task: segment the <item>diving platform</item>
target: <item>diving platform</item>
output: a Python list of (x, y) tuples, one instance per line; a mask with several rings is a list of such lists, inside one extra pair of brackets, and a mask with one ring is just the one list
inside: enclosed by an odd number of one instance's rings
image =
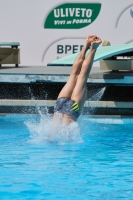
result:
[[(133, 44), (120, 44), (118, 45), (114, 45), (99, 47), (96, 52), (94, 59), (94, 62), (101, 60), (111, 58), (109, 57), (114, 57), (120, 55), (128, 56), (132, 55), (133, 57)], [(59, 59), (51, 62), (52, 63), (48, 63), (48, 66), (72, 66), (75, 60), (79, 53), (80, 52), (73, 54), (72, 54)], [(88, 54), (90, 50), (88, 50), (86, 54)]]
[[(105, 46), (99, 47), (96, 52), (94, 59), (94, 62), (99, 61), (100, 61), (100, 70), (133, 70), (133, 44), (118, 44), (120, 45), (115, 45)], [(72, 66), (72, 65), (74, 62), (79, 53), (77, 53), (61, 58), (50, 63), (48, 63), (48, 66)], [(90, 50), (88, 50), (86, 54), (88, 54)]]

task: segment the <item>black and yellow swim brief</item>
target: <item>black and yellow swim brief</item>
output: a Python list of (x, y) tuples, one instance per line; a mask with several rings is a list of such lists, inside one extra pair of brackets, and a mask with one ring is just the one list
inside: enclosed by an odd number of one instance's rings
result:
[(58, 98), (54, 107), (54, 112), (59, 112), (64, 114), (68, 114), (68, 115), (72, 116), (77, 119), (79, 117), (80, 113), (80, 109), (76, 101), (68, 99), (69, 98), (61, 97), (63, 98)]

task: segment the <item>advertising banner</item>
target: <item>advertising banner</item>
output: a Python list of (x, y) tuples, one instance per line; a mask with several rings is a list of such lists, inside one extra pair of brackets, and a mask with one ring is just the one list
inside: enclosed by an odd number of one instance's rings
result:
[[(86, 36), (94, 34), (98, 36), (103, 40), (109, 40), (111, 44), (118, 44), (133, 43), (133, 4), (132, 0), (123, 1), (119, 0), (115, 1), (116, 0), (82, 1), (67, 1), (59, 0), (39, 1), (35, 0), (21, 1), (15, 0), (11, 1), (9, 0), (5, 0), (1, 3), (0, 12), (0, 21), (1, 33), (0, 42), (20, 42), (21, 65), (40, 65), (45, 66), (49, 63), (54, 60), (59, 59), (64, 56), (79, 52), (82, 48), (85, 42)], [(93, 66), (98, 66), (99, 64), (97, 61)]]

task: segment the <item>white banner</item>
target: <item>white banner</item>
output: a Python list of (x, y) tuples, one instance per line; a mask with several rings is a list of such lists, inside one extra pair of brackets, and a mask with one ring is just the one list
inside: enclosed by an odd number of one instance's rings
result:
[[(72, 53), (78, 52), (82, 47), (85, 41), (85, 39), (88, 35), (95, 34), (102, 38), (102, 40), (109, 40), (111, 44), (129, 43), (133, 43), (133, 1), (131, 0), (124, 1), (118, 0), (101, 0), (97, 2), (92, 0), (91, 2), (85, 0), (84, 3), (77, 1), (67, 1), (69, 2), (59, 0), (51, 1), (53, 0), (46, 1), (30, 0), (26, 1), (10, 0), (5, 0), (1, 2), (0, 11), (0, 26), (1, 30), (0, 37), (0, 42), (20, 42), (21, 58), (21, 65), (41, 65), (45, 66), (49, 63), (54, 60)], [(98, 65), (98, 62), (93, 65)]]

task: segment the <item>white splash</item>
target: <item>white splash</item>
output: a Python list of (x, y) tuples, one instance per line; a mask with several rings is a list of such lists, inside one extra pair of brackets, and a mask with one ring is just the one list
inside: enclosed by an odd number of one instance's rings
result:
[(90, 100), (99, 101), (103, 95), (106, 87), (103, 88), (99, 91), (94, 94), (91, 98), (88, 99)]
[(33, 143), (37, 143), (35, 144), (42, 143), (56, 143), (62, 145), (70, 143), (78, 143), (83, 142), (83, 140), (80, 133), (80, 129), (78, 123), (74, 122), (67, 126), (56, 124), (58, 123), (54, 123), (54, 122), (51, 115), (47, 113), (47, 114), (42, 115), (41, 113), (40, 119), (39, 121), (35, 120), (30, 120), (26, 122), (25, 123), (30, 133), (30, 137), (28, 141), (28, 142)]

